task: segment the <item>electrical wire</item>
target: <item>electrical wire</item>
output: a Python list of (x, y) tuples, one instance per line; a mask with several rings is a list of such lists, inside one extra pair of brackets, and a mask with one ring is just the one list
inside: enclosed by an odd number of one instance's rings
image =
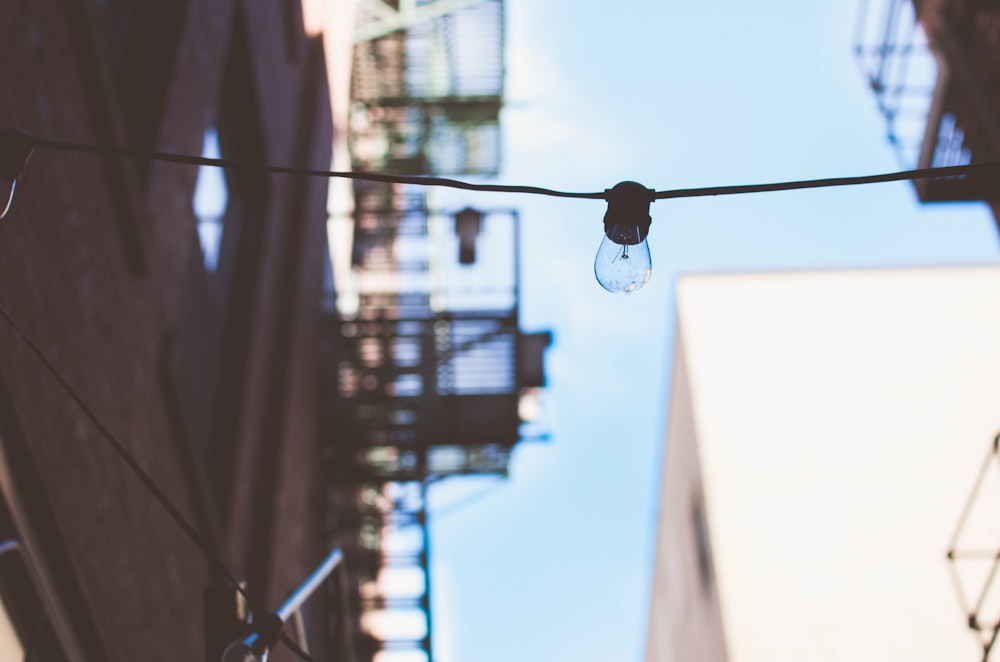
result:
[(671, 190), (656, 192), (651, 197), (655, 200), (755, 193), (859, 185), (897, 181), (939, 178), (961, 178), (1000, 170), (1000, 161), (986, 161), (981, 163), (954, 166), (927, 168), (872, 175), (781, 182), (777, 183), (727, 186)]
[[(192, 165), (247, 169), (280, 174), (442, 187), (484, 192), (518, 193), (582, 199), (607, 199), (607, 192), (571, 192), (535, 186), (472, 183), (443, 177), (398, 175), (363, 171), (331, 171), (270, 165), (230, 159), (215, 158), (52, 140), (30, 136), (30, 141), (35, 148), (61, 151), (89, 153)], [(1000, 170), (1000, 160), (964, 165), (916, 169), (871, 175), (802, 180), (757, 184), (722, 186), (651, 191), (651, 200), (675, 199), (861, 185), (897, 181), (939, 178), (962, 178)]]
[(479, 184), (441, 177), (396, 175), (362, 171), (331, 171), (270, 165), (244, 161), (151, 151), (59, 141), (31, 137), (35, 148), (63, 151), (89, 153), (192, 165), (247, 169), (273, 173), (315, 177), (334, 178), (390, 183), (445, 187), (485, 192), (524, 193), (569, 198), (604, 199), (604, 193), (574, 193), (533, 186), (522, 186)]
[(998, 635), (1000, 635), (1000, 623), (994, 627), (989, 641), (984, 643), (984, 653), (982, 662), (988, 662), (990, 654), (998, 639)]
[[(146, 471), (136, 461), (121, 442), (116, 438), (68, 381), (33, 340), (29, 337), (2, 304), (0, 307), (0, 314), (14, 334), (26, 345), (47, 371), (60, 385), (95, 427), (107, 444), (135, 475), (154, 498), (199, 550), (216, 572), (220, 576), (244, 597), (253, 611), (254, 603), (247, 591), (229, 570), (225, 563), (218, 557), (208, 544)], [(279, 640), (305, 662), (316, 662), (282, 631)]]

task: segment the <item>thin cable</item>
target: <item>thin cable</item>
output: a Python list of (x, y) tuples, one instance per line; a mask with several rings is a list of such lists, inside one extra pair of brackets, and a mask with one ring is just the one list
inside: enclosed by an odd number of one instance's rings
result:
[(11, 182), (6, 201), (0, 213), (0, 219), (5, 218), (11, 208), (17, 183), (17, 179), (15, 177)]
[(990, 654), (1000, 634), (1000, 624), (997, 624), (994, 628), (990, 640), (984, 644), (984, 651), (983, 662), (988, 662)]
[(958, 543), (958, 539), (963, 529), (978, 495), (993, 460), (997, 453), (997, 447), (995, 440), (986, 456), (973, 485), (972, 489), (968, 495), (948, 546), (949, 553), (953, 553), (957, 551), (956, 547)]
[(283, 631), (279, 634), (279, 640), (295, 655), (305, 662), (317, 662)]
[[(519, 193), (582, 199), (606, 199), (606, 192), (570, 192), (534, 186), (479, 184), (441, 177), (396, 175), (362, 171), (332, 171), (278, 166), (228, 159), (219, 159), (188, 155), (51, 140), (32, 136), (31, 140), (35, 148), (106, 155), (205, 166), (249, 169), (272, 173), (306, 176), (443, 187), (485, 192)], [(969, 176), (1000, 170), (1000, 160), (963, 165), (917, 169), (872, 175), (768, 183), (654, 191), (650, 197), (655, 200), (686, 198), (859, 185), (897, 181)]]
[(96, 428), (111, 448), (128, 466), (161, 505), (216, 568), (219, 573), (235, 588), (242, 594), (247, 597), (239, 583), (221, 560), (216, 557), (207, 544), (153, 480), (138, 464), (90, 408), (82, 398), (55, 367), (37, 345), (24, 332), (4, 307), (0, 304), (0, 313), (14, 332), (27, 346), (47, 370), (58, 382)]
[(773, 183), (671, 190), (655, 192), (652, 196), (654, 200), (754, 193), (870, 184), (896, 181), (954, 177), (962, 177), (1000, 170), (1000, 161), (988, 161), (969, 165), (928, 168), (873, 175), (849, 177), (830, 178)]
[(972, 610), (970, 606), (970, 602), (967, 596), (957, 569), (953, 560), (949, 559), (950, 563), (947, 563), (948, 573), (961, 608), (965, 616), (970, 620), (976, 618), (976, 614)]
[[(67, 380), (13, 318), (4, 306), (0, 305), (0, 314), (11, 329), (26, 345), (50, 374), (78, 406), (99, 432), (101, 436), (118, 456), (133, 472), (141, 482), (187, 536), (198, 548), (216, 572), (247, 600), (253, 610), (253, 603), (247, 591), (229, 570), (226, 565), (213, 551), (152, 478), (136, 461), (104, 424)], [(279, 639), (294, 653), (306, 662), (316, 662), (282, 632)]]
[(269, 165), (229, 159), (215, 158), (150, 151), (58, 141), (32, 137), (35, 148), (63, 151), (90, 153), (193, 165), (248, 169), (273, 173), (315, 177), (334, 178), (427, 186), (435, 186), (485, 192), (524, 193), (569, 198), (604, 199), (604, 192), (585, 193), (567, 192), (532, 186), (478, 184), (440, 177), (396, 175), (361, 171), (332, 171)]

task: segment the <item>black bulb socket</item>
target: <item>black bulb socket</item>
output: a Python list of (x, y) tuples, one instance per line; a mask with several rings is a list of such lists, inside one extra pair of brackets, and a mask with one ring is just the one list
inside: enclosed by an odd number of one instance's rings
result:
[(649, 207), (654, 198), (654, 191), (632, 181), (624, 181), (605, 191), (605, 198), (608, 203), (608, 209), (604, 217), (605, 235), (612, 241), (620, 245), (637, 245), (646, 239), (651, 223)]

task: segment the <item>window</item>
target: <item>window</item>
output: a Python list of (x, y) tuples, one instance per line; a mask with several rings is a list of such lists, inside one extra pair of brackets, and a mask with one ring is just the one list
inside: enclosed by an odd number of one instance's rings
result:
[[(204, 257), (205, 269), (211, 273), (224, 318), (230, 316), (235, 282), (241, 291), (253, 290), (249, 285), (257, 280), (262, 250), (267, 196), (267, 177), (263, 173), (241, 169), (225, 169), (205, 166), (200, 168), (192, 202), (198, 225), (198, 234)], [(203, 133), (202, 156), (260, 163), (266, 161), (262, 139), (253, 62), (242, 10), (237, 10), (226, 55), (217, 106), (212, 120)]]
[(702, 499), (698, 495), (693, 501), (691, 515), (691, 519), (694, 532), (698, 569), (701, 587), (705, 594), (710, 593), (713, 583), (713, 570), (707, 523)]
[[(197, 228), (204, 259), (204, 266), (207, 271), (214, 272), (217, 268), (223, 229), (223, 221), (227, 207), (229, 194), (225, 171), (220, 168), (208, 166), (200, 166), (194, 193), (193, 206), (197, 222)], [(202, 157), (217, 159), (221, 157), (218, 132), (214, 125), (206, 130), (203, 141)]]

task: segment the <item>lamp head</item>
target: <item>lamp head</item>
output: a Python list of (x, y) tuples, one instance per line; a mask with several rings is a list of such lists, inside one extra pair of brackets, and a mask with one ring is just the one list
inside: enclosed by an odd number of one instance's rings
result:
[(619, 245), (636, 245), (645, 240), (648, 234), (651, 222), (649, 207), (653, 199), (654, 191), (632, 181), (624, 181), (605, 191), (605, 197), (608, 202), (608, 209), (604, 217), (605, 233), (608, 239)]
[(608, 209), (604, 218), (604, 235), (595, 260), (595, 276), (602, 287), (612, 293), (630, 294), (644, 287), (651, 275), (651, 261), (647, 238), (651, 222), (649, 207), (655, 192), (635, 182), (625, 181), (605, 191), (605, 198), (608, 202)]

